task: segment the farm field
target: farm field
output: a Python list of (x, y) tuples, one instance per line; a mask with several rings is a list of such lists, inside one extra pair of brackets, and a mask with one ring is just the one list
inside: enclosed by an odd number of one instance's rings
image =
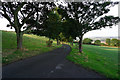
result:
[(91, 45), (83, 45), (83, 52), (81, 55), (78, 51), (78, 45), (76, 44), (74, 44), (73, 48), (72, 46), (72, 50), (71, 52), (67, 57), (67, 59), (79, 65), (79, 64), (86, 68), (91, 69), (101, 74), (106, 76), (108, 78), (119, 78), (118, 71), (118, 65), (120, 65), (120, 63), (118, 63), (118, 48), (108, 47), (99, 46)]
[(35, 56), (36, 55), (46, 52), (50, 51), (56, 48), (61, 47), (61, 45), (58, 46), (56, 43), (56, 41), (53, 41), (53, 46), (51, 47), (47, 47), (46, 45), (46, 41), (49, 39), (43, 36), (38, 36), (30, 34), (24, 34), (23, 39), (23, 50), (21, 51), (16, 49), (17, 46), (16, 41), (16, 36), (15, 32), (12, 32), (2, 31), (2, 61), (3, 65), (6, 64), (8, 64), (15, 61), (26, 58), (27, 57)]

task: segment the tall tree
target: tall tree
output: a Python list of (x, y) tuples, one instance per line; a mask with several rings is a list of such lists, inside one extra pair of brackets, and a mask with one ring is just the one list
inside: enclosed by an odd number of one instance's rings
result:
[(67, 20), (70, 18), (72, 18), (77, 23), (76, 27), (77, 25), (77, 30), (75, 26), (75, 28), (72, 28), (72, 32), (74, 33), (78, 33), (77, 34), (73, 34), (77, 37), (79, 37), (80, 41), (79, 39), (79, 51), (81, 54), (82, 50), (82, 39), (84, 34), (92, 30), (100, 29), (102, 28), (109, 27), (113, 26), (113, 25), (118, 23), (120, 20), (120, 18), (119, 17), (109, 16), (103, 16), (110, 11), (110, 8), (116, 4), (118, 4), (118, 2), (101, 2), (103, 1), (97, 2), (93, 2), (95, 1), (89, 2), (85, 2), (86, 1), (82, 2), (68, 2), (68, 3), (67, 7), (60, 6), (61, 10), (60, 8), (59, 12), (63, 17), (64, 18)]
[(24, 33), (28, 31), (32, 28), (36, 26), (37, 28), (40, 24), (39, 22), (38, 24), (38, 19), (42, 24), (42, 22), (46, 17), (45, 12), (46, 14), (51, 7), (50, 8), (49, 3), (52, 7), (52, 4), (50, 3), (40, 2), (42, 3), (30, 2), (32, 3), (28, 2), (2, 2), (2, 5), (0, 9), (0, 14), (9, 21), (9, 24), (6, 26), (9, 27), (14, 28), (16, 33), (17, 39), (17, 49), (22, 49), (22, 38)]
[(58, 40), (57, 41), (57, 45), (59, 42), (58, 43), (59, 37), (59, 35), (63, 28), (62, 27), (62, 22), (61, 15), (58, 14), (57, 9), (58, 8), (54, 8), (54, 9), (50, 11), (47, 15), (49, 16), (47, 18), (44, 22), (42, 27), (42, 31), (40, 27), (36, 28), (36, 30), (33, 30), (33, 33), (38, 35), (45, 36), (50, 38)]
[(62, 31), (62, 24), (61, 20), (62, 22), (61, 17), (58, 13), (57, 10), (57, 8), (55, 9), (48, 14), (48, 18), (45, 22), (45, 26), (47, 27), (46, 30), (48, 32), (45, 32), (49, 35), (47, 36), (54, 39), (57, 39), (58, 40), (60, 32)]

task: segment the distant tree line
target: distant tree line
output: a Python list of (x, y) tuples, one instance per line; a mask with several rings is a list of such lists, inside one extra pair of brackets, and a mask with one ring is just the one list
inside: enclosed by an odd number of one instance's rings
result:
[(106, 44), (109, 46), (120, 46), (120, 40), (118, 39), (113, 39), (115, 38), (111, 39), (107, 38), (109, 39), (106, 39)]
[(93, 40), (89, 38), (85, 38), (83, 41), (83, 44), (87, 44), (96, 45), (101, 45), (101, 41), (99, 40), (95, 40), (93, 44), (92, 41), (93, 43)]
[(85, 38), (83, 41), (83, 44), (88, 44), (95, 45), (108, 46), (120, 46), (120, 40), (118, 39), (113, 39), (115, 38), (111, 39), (108, 38), (104, 41), (107, 43), (101, 43), (101, 41), (99, 40), (95, 40), (93, 44), (92, 41), (93, 43), (93, 40), (89, 38)]

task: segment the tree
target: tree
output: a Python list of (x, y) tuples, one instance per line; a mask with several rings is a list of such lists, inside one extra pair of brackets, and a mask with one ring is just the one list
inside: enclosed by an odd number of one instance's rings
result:
[(62, 24), (61, 20), (62, 22), (61, 17), (59, 14), (58, 15), (57, 8), (56, 8), (48, 14), (48, 18), (49, 17), (46, 21), (45, 23), (47, 28), (46, 29), (46, 33), (49, 35), (47, 36), (53, 39), (56, 39), (57, 41), (57, 43), (58, 45), (59, 35), (62, 30)]
[(71, 18), (72, 19), (75, 21), (76, 25), (76, 27), (71, 29), (73, 30), (72, 33), (75, 33), (74, 36), (79, 37), (80, 41), (79, 39), (79, 51), (81, 54), (82, 50), (82, 39), (84, 34), (92, 30), (100, 29), (102, 28), (109, 27), (113, 26), (113, 25), (118, 23), (120, 20), (120, 18), (119, 17), (109, 16), (102, 16), (105, 14), (109, 12), (110, 11), (110, 7), (114, 6), (114, 5), (119, 3), (117, 2), (97, 2), (91, 1), (93, 2), (68, 2), (68, 3), (67, 7), (61, 6), (59, 7), (62, 9), (59, 9), (59, 12), (63, 17), (64, 18), (67, 20)]
[(111, 45), (114, 46), (118, 46), (119, 44), (119, 43), (118, 39), (114, 39), (114, 37), (111, 41)]
[(69, 38), (69, 42), (71, 42), (73, 47), (73, 38), (70, 36)]
[(65, 38), (62, 32), (59, 34), (60, 40), (60, 41), (64, 41), (65, 39)]
[(74, 39), (76, 38), (77, 32), (76, 32), (78, 28), (77, 29), (78, 25), (77, 27), (78, 22), (77, 24), (76, 21), (73, 19), (69, 18), (63, 22), (63, 27), (64, 25), (63, 29), (64, 28), (62, 31), (62, 34), (63, 32), (65, 36), (68, 40), (70, 36), (71, 37)]
[(91, 43), (93, 40), (89, 38), (85, 38), (83, 41), (83, 44), (91, 44)]
[(95, 40), (94, 44), (99, 45), (101, 44), (101, 41), (99, 40)]
[(110, 39), (108, 39), (110, 38), (106, 39), (106, 42), (109, 47), (110, 45)]
[(22, 49), (22, 40), (23, 34), (30, 30), (32, 30), (30, 29), (36, 26), (37, 28), (40, 24), (39, 22), (38, 24), (38, 19), (42, 24), (42, 22), (46, 17), (45, 13), (49, 12), (48, 11), (48, 7), (47, 6), (48, 4), (52, 5), (52, 3), (47, 3), (43, 2), (39, 3), (38, 1), (38, 3), (34, 2), (30, 3), (31, 2), (2, 2), (2, 5), (0, 10), (0, 14), (9, 21), (9, 24), (6, 26), (9, 27), (14, 28), (16, 33), (17, 39), (17, 49)]
[(63, 28), (62, 27), (62, 23), (61, 16), (58, 14), (57, 9), (58, 8), (54, 8), (54, 9), (50, 11), (47, 15), (48, 17), (47, 18), (43, 23), (42, 29), (41, 31), (41, 27), (39, 27), (35, 30), (33, 30), (33, 33), (39, 35), (48, 37), (49, 39), (53, 38), (51, 39), (56, 39), (57, 41), (57, 46), (59, 43), (59, 35)]

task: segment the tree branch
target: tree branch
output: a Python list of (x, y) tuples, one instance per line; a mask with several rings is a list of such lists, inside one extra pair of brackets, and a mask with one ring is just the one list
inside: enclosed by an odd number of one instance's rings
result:
[(18, 15), (18, 13), (25, 4), (23, 1), (20, 5), (21, 6), (17, 6), (19, 7), (14, 11), (16, 15), (17, 13)]

